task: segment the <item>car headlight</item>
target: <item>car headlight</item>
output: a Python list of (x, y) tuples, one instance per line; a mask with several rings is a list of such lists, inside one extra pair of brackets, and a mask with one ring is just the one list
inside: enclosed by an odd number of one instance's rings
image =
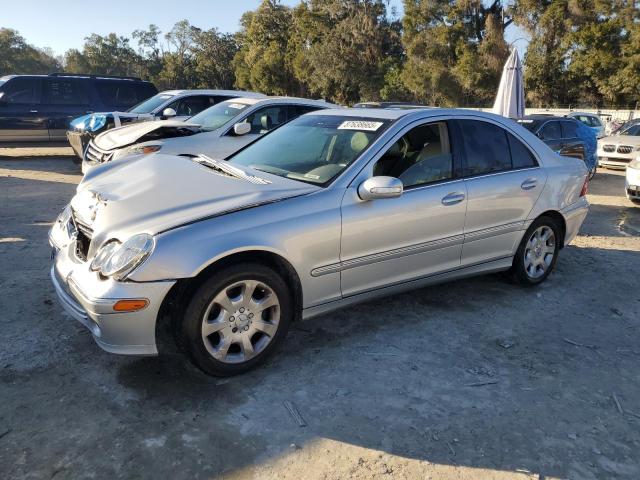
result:
[(104, 127), (107, 121), (106, 115), (98, 114), (89, 114), (77, 118), (71, 121), (70, 125), (74, 130), (83, 131), (94, 132), (98, 131)]
[(636, 158), (635, 160), (631, 161), (628, 165), (629, 168), (636, 169), (640, 169), (640, 158)]
[(148, 154), (153, 153), (158, 151), (163, 147), (160, 145), (134, 145), (134, 146), (117, 150), (114, 154), (112, 160), (114, 160), (132, 155), (144, 154)]
[(56, 220), (56, 222), (60, 224), (61, 225), (66, 225), (69, 221), (71, 217), (72, 213), (70, 204), (68, 204), (58, 216)]
[(123, 243), (114, 240), (106, 244), (98, 251), (91, 264), (90, 268), (95, 271), (100, 271), (101, 274), (108, 277), (112, 277), (117, 280), (123, 280), (151, 254), (155, 246), (155, 240), (150, 234), (139, 234), (130, 238)]

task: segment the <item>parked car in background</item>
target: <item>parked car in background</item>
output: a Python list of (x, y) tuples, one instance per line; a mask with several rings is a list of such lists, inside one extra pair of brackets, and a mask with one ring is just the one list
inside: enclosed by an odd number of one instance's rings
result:
[(600, 166), (616, 169), (625, 169), (629, 163), (637, 158), (640, 154), (640, 122), (630, 122), (616, 133), (616, 134), (602, 138), (598, 142), (598, 161)]
[(590, 113), (576, 112), (572, 112), (567, 115), (567, 118), (573, 118), (594, 130), (597, 138), (605, 137), (605, 126), (603, 122), (598, 115)]
[(83, 158), (88, 143), (99, 134), (113, 128), (144, 121), (169, 119), (178, 120), (184, 120), (222, 101), (241, 96), (256, 98), (264, 97), (264, 95), (253, 92), (226, 90), (208, 90), (194, 89), (192, 90), (174, 90), (164, 91), (134, 106), (126, 111), (119, 111), (94, 113), (77, 118), (71, 123), (71, 127), (67, 134), (68, 139), (79, 159)]
[(85, 153), (82, 169), (83, 173), (103, 163), (120, 159), (134, 155), (143, 155), (158, 152), (176, 154), (205, 154), (214, 158), (221, 159), (242, 148), (260, 136), (285, 123), (305, 113), (320, 109), (338, 107), (322, 100), (313, 100), (291, 97), (261, 97), (236, 98), (222, 102), (199, 113), (185, 122), (172, 120), (144, 123), (117, 128), (103, 133), (91, 141)]
[(636, 158), (628, 164), (626, 168), (625, 191), (626, 195), (633, 203), (640, 204), (640, 153)]
[(352, 108), (433, 108), (428, 106), (420, 104), (409, 102), (362, 102), (354, 104)]
[(8, 75), (0, 78), (0, 146), (20, 146), (54, 142), (66, 142), (66, 133), (73, 118), (93, 112), (126, 109), (156, 94), (157, 90), (152, 83), (133, 77), (116, 77), (58, 73), (49, 75)]
[(53, 259), (51, 277), (62, 306), (87, 327), (101, 347), (113, 353), (154, 354), (169, 341), (176, 341), (202, 370), (215, 375), (234, 375), (260, 364), (281, 343), (291, 323), (361, 301), (466, 276), (508, 270), (524, 285), (540, 285), (554, 269), (561, 248), (574, 239), (587, 213), (587, 170), (583, 161), (556, 156), (543, 142), (508, 118), (469, 110), (330, 109), (311, 112), (282, 125), (223, 161), (203, 155), (167, 155), (161, 151), (85, 179), (50, 231)]
[(584, 142), (580, 137), (578, 133), (578, 126), (577, 121), (573, 119), (557, 117), (550, 115), (537, 114), (539, 115), (528, 115), (516, 121), (539, 138), (561, 156), (572, 157), (584, 160), (586, 156), (586, 151)]

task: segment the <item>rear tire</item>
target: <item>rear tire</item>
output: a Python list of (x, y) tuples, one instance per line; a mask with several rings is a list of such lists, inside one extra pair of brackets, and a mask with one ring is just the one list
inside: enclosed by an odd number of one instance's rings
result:
[(513, 261), (511, 272), (515, 280), (522, 285), (527, 286), (538, 285), (546, 279), (555, 267), (562, 238), (560, 229), (555, 220), (549, 217), (543, 216), (534, 221), (524, 234)]
[(195, 365), (212, 376), (229, 376), (242, 373), (261, 364), (273, 353), (284, 338), (295, 313), (290, 291), (282, 278), (270, 268), (258, 263), (243, 263), (224, 268), (205, 281), (195, 292), (189, 302), (177, 333), (179, 342)]

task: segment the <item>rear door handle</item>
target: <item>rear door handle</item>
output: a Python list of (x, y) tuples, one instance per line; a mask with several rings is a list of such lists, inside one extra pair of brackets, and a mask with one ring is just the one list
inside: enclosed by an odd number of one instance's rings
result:
[(537, 179), (533, 178), (531, 178), (526, 180), (521, 184), (521, 188), (524, 190), (529, 190), (535, 188), (537, 185)]
[(446, 206), (453, 205), (462, 202), (465, 198), (465, 194), (461, 192), (452, 192), (442, 198), (441, 203)]

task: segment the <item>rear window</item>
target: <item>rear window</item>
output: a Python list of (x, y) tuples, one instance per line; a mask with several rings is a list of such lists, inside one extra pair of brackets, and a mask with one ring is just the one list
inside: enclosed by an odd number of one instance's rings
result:
[(121, 109), (127, 109), (142, 102), (158, 92), (153, 85), (149, 83), (138, 83), (121, 81), (99, 80), (95, 84), (99, 96), (103, 103), (111, 107)]
[(538, 120), (525, 119), (521, 119), (517, 121), (521, 126), (522, 126), (528, 130), (532, 132), (536, 132), (538, 128), (542, 122)]

